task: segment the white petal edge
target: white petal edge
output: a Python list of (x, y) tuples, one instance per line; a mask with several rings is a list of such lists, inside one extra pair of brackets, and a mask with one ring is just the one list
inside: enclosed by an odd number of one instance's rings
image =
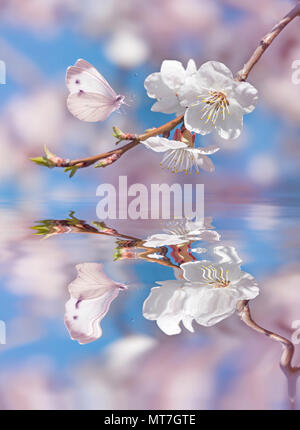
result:
[(147, 140), (141, 142), (148, 148), (156, 152), (165, 152), (169, 150), (172, 150), (181, 148), (185, 148), (187, 145), (184, 143), (180, 141), (170, 140), (169, 139), (157, 136), (155, 136), (147, 139)]

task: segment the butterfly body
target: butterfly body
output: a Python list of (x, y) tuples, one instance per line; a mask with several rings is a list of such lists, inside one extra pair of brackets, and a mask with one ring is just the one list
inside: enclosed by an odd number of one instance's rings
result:
[(124, 102), (125, 97), (116, 93), (102, 75), (89, 63), (82, 59), (76, 61), (75, 65), (68, 68), (66, 74), (66, 84), (70, 92), (67, 101), (67, 105), (70, 112), (76, 117), (81, 120), (90, 122), (103, 121), (113, 112), (119, 109)]

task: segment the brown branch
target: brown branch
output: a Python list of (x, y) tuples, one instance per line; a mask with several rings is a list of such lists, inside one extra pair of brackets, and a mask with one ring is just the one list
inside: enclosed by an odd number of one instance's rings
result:
[(68, 161), (61, 164), (61, 167), (77, 166), (82, 167), (86, 167), (102, 159), (108, 158), (115, 154), (117, 156), (114, 162), (119, 158), (125, 153), (129, 150), (136, 146), (142, 141), (154, 136), (168, 132), (169, 132), (182, 122), (184, 118), (184, 115), (181, 115), (159, 127), (150, 130), (140, 135), (126, 134), (123, 133), (118, 136), (120, 140), (131, 140), (131, 142), (125, 145), (121, 148), (104, 153), (95, 156), (74, 160)]
[(281, 343), (283, 349), (280, 361), (280, 367), (282, 371), (285, 375), (287, 379), (288, 387), (288, 394), (292, 410), (295, 408), (296, 392), (297, 379), (298, 379), (300, 372), (300, 366), (294, 367), (292, 364), (295, 348), (292, 342), (280, 335), (264, 328), (258, 325), (253, 319), (250, 312), (249, 304), (249, 300), (244, 300), (237, 303), (237, 312), (240, 318), (247, 326), (256, 331), (267, 336), (273, 340)]
[[(117, 243), (121, 249), (121, 247), (127, 247), (143, 250), (137, 256), (136, 258), (145, 260), (149, 262), (154, 262), (169, 267), (178, 269), (179, 267), (171, 262), (170, 258), (166, 255), (168, 250), (165, 246), (157, 247), (159, 248), (150, 247), (146, 247), (143, 240), (133, 236), (121, 233), (116, 230), (106, 226), (106, 224), (102, 222), (99, 223), (94, 220), (94, 227), (83, 220), (78, 219), (74, 217), (74, 212), (70, 211), (70, 218), (58, 220), (54, 219), (48, 220), (41, 220), (37, 222), (41, 225), (30, 227), (37, 232), (34, 234), (42, 235), (46, 239), (55, 235), (68, 233), (85, 234), (90, 234), (99, 235), (117, 238)], [(163, 258), (159, 259), (149, 256), (155, 253), (160, 254)], [(123, 245), (120, 244), (120, 239), (128, 244), (123, 243)], [(65, 230), (67, 226), (70, 230)]]
[(135, 140), (130, 142), (122, 147), (108, 152), (99, 154), (94, 156), (83, 158), (72, 160), (63, 160), (61, 164), (56, 167), (70, 167), (75, 166), (79, 168), (87, 167), (103, 159), (106, 159), (116, 154), (116, 158), (112, 162), (116, 161), (121, 156), (129, 150), (136, 146), (140, 143), (138, 140)]
[(159, 127), (148, 130), (145, 133), (137, 135), (124, 133), (119, 130), (118, 138), (121, 140), (134, 140), (143, 141), (151, 137), (170, 132), (172, 130), (184, 120), (184, 114), (182, 114), (174, 119)]
[(283, 18), (273, 27), (271, 31), (264, 36), (260, 41), (259, 45), (254, 52), (242, 69), (238, 72), (236, 76), (236, 80), (241, 81), (245, 81), (247, 78), (250, 72), (254, 66), (259, 60), (263, 54), (273, 41), (290, 22), (295, 18), (300, 15), (300, 2)]
[[(125, 140), (129, 140), (132, 141), (122, 147), (108, 152), (89, 157), (71, 160), (67, 159), (64, 159), (53, 154), (46, 148), (46, 157), (40, 157), (30, 159), (38, 164), (42, 164), (48, 167), (58, 167), (70, 169), (73, 168), (84, 168), (94, 164), (100, 162), (96, 167), (104, 167), (115, 162), (125, 153), (150, 137), (168, 133), (183, 121), (184, 116), (183, 114), (159, 127), (151, 129), (139, 135), (129, 134), (125, 134), (114, 126), (115, 137), (117, 133), (118, 142)], [(103, 160), (102, 166), (101, 164), (101, 160)]]

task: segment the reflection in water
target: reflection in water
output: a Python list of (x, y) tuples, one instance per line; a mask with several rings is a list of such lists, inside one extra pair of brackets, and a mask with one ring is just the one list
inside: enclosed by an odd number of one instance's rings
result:
[[(234, 247), (222, 244), (220, 234), (213, 230), (210, 218), (205, 218), (202, 223), (186, 220), (182, 222), (175, 221), (166, 225), (165, 232), (152, 235), (145, 240), (121, 233), (109, 227), (103, 222), (95, 222), (91, 225), (75, 217), (74, 212), (70, 212), (69, 217), (63, 220), (42, 220), (33, 228), (36, 234), (49, 238), (50, 236), (69, 233), (84, 233), (114, 237), (117, 246), (114, 252), (114, 260), (140, 259), (173, 268), (174, 279), (156, 282), (159, 286), (154, 286), (143, 304), (143, 315), (146, 319), (156, 321), (159, 328), (167, 335), (174, 335), (181, 332), (180, 323), (190, 332), (194, 332), (193, 321), (200, 325), (208, 327), (216, 324), (237, 312), (241, 320), (252, 329), (281, 343), (283, 350), (280, 362), (280, 366), (288, 381), (288, 390), (291, 407), (295, 407), (296, 385), (300, 368), (291, 366), (294, 353), (294, 346), (288, 339), (261, 327), (252, 319), (248, 302), (259, 294), (258, 284), (254, 277), (241, 269), (242, 261)], [(78, 274), (77, 278), (69, 285), (70, 298), (66, 305), (65, 322), (72, 338), (80, 343), (89, 343), (99, 338), (102, 334), (100, 322), (108, 312), (111, 302), (116, 299), (121, 290), (125, 290), (129, 287), (113, 281), (104, 274), (100, 263), (83, 263), (76, 266)], [(194, 241), (198, 247), (193, 248)]]
[(112, 281), (103, 273), (101, 264), (93, 263), (83, 263), (76, 266), (78, 274), (76, 279), (69, 285), (70, 299), (66, 304), (65, 323), (70, 333), (71, 338), (78, 341), (81, 345), (98, 339), (102, 334), (102, 330), (100, 326), (100, 322), (108, 312), (111, 303), (118, 295), (120, 290), (125, 289), (125, 285), (119, 284)]
[[(255, 298), (259, 292), (256, 280), (249, 274), (241, 271), (240, 264), (241, 260), (237, 258), (235, 250), (229, 247), (218, 246), (213, 248), (214, 254), (220, 258), (215, 262), (207, 260), (187, 262), (180, 265), (181, 273), (180, 279), (160, 282), (161, 287), (154, 287), (144, 304), (144, 316), (151, 320), (156, 320), (158, 325), (165, 333), (170, 335), (180, 333), (179, 324), (182, 320), (183, 325), (190, 331), (194, 331), (192, 324), (193, 320), (204, 326), (211, 326), (234, 314), (238, 300), (247, 300)], [(222, 262), (227, 254), (226, 262)]]
[(187, 220), (183, 222), (179, 221), (170, 223), (169, 228), (165, 228), (165, 233), (156, 234), (151, 236), (144, 241), (144, 246), (149, 247), (157, 247), (164, 246), (179, 245), (190, 241), (197, 240), (206, 241), (210, 242), (213, 241), (217, 241), (220, 239), (220, 235), (216, 231), (212, 230), (213, 228), (211, 225), (212, 219), (207, 217), (201, 221), (197, 221)]

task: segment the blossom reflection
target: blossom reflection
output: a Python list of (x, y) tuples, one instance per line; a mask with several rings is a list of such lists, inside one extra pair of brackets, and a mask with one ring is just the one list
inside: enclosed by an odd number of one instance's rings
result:
[(211, 217), (204, 217), (206, 218), (196, 221), (187, 219), (182, 222), (181, 220), (177, 222), (175, 220), (171, 223), (164, 229), (166, 233), (158, 233), (148, 237), (144, 243), (144, 246), (149, 247), (158, 247), (163, 246), (178, 245), (186, 243), (191, 241), (198, 240), (210, 242), (220, 241), (220, 236), (217, 232), (213, 230), (213, 226), (211, 224), (212, 220)]
[[(193, 319), (201, 326), (213, 326), (234, 313), (239, 300), (247, 300), (255, 298), (259, 293), (258, 283), (250, 273), (242, 272), (239, 259), (231, 258), (233, 256), (237, 257), (235, 250), (230, 247), (219, 246), (214, 249), (217, 257), (216, 262), (206, 260), (183, 263), (180, 267), (183, 271), (181, 279), (158, 282), (160, 286), (152, 288), (151, 293), (144, 303), (143, 312), (144, 317), (150, 320), (156, 320), (158, 325), (163, 332), (169, 335), (181, 333), (180, 321), (188, 331), (194, 332)], [(228, 262), (224, 263), (218, 251), (228, 256)]]

